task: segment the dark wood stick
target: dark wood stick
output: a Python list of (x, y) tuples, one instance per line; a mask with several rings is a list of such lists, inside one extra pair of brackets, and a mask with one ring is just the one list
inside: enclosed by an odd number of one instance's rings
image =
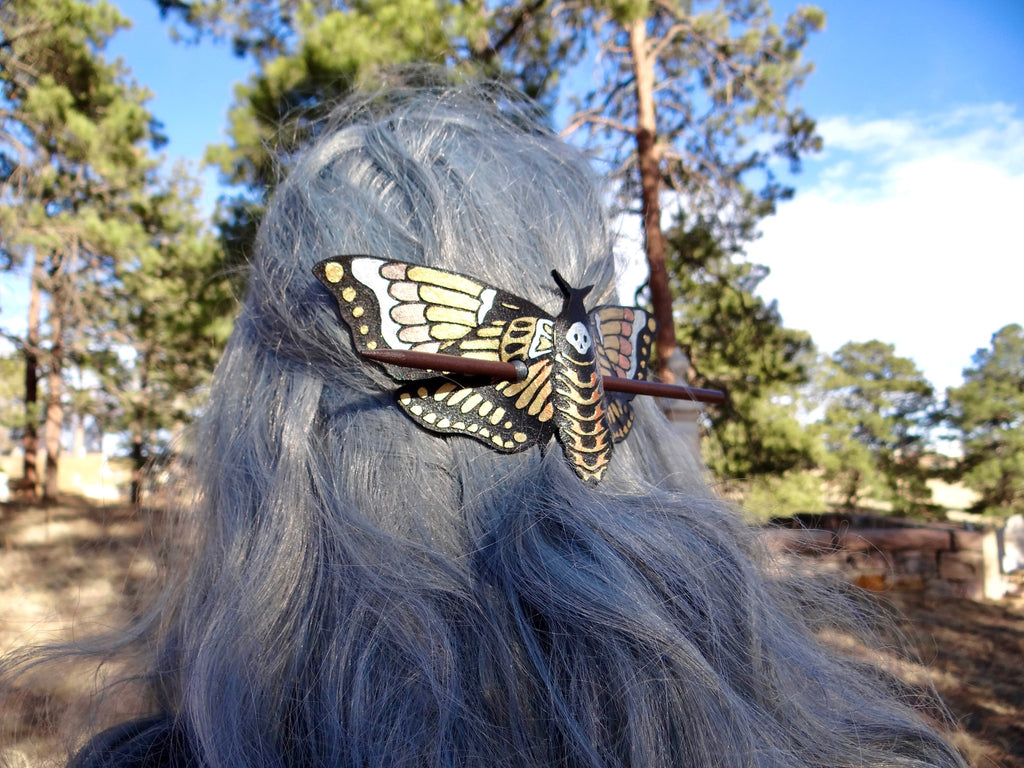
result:
[(441, 372), (490, 377), (499, 380), (518, 380), (520, 376), (515, 366), (511, 363), (483, 360), (467, 357), (406, 350), (381, 349), (360, 351), (363, 356), (378, 362), (405, 367)]
[[(490, 377), (499, 380), (518, 380), (522, 378), (520, 371), (513, 363), (483, 360), (474, 358), (406, 350), (379, 349), (361, 351), (362, 356), (378, 362), (405, 367), (449, 373)], [(722, 391), (689, 387), (649, 381), (606, 376), (602, 380), (605, 390), (619, 392), (688, 400), (716, 405), (725, 401), (725, 396)]]
[(725, 402), (725, 395), (722, 391), (684, 386), (650, 381), (606, 376), (601, 380), (605, 390), (628, 393), (687, 400), (711, 404), (719, 404)]

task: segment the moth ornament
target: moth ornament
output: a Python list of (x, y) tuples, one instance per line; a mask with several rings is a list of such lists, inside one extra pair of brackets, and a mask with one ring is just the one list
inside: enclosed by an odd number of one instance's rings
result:
[(588, 312), (583, 301), (593, 286), (578, 289), (569, 285), (555, 270), (551, 273), (562, 298), (561, 312), (553, 316), (526, 300), (467, 276), (430, 267), (360, 255), (329, 257), (315, 266), (312, 271), (335, 298), (357, 350), (364, 354), (383, 349), (433, 353), (514, 364), (521, 375), (515, 380), (489, 381), (441, 372), (423, 379), (425, 372), (384, 363), (385, 371), (401, 385), (395, 394), (399, 407), (420, 426), (436, 434), (472, 437), (501, 452), (514, 453), (557, 439), (570, 466), (583, 481), (597, 483), (607, 471), (613, 444), (624, 439), (632, 427), (631, 393), (606, 392), (602, 384), (603, 376), (645, 380), (656, 325), (650, 314), (639, 308), (600, 306)]

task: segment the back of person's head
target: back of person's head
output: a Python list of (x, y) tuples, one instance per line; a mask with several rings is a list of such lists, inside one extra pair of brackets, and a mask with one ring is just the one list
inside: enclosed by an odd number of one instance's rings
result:
[(193, 502), (181, 523), (182, 566), (151, 618), (137, 628), (155, 713), (99, 737), (77, 757), (79, 765), (334, 766), (637, 766), (958, 766), (956, 752), (870, 674), (821, 647), (805, 620), (803, 594), (766, 575), (753, 540), (734, 511), (706, 489), (700, 468), (662, 418), (652, 397), (634, 398), (635, 421), (599, 481), (581, 479), (556, 440), (515, 452), (496, 451), (477, 438), (426, 430), (396, 404), (393, 372), (360, 356), (333, 292), (313, 274), (314, 265), (333, 256), (355, 255), (437, 268), (507, 291), (555, 317), (563, 302), (552, 269), (574, 287), (594, 285), (586, 305), (613, 304), (616, 275), (604, 197), (583, 156), (542, 128), (530, 103), (505, 89), (468, 86), (371, 95), (340, 106), (280, 185), (261, 225), (245, 302), (187, 454)]

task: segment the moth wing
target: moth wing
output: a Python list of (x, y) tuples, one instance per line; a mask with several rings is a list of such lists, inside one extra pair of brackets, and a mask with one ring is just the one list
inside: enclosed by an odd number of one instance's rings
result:
[(403, 385), (397, 392), (397, 402), (411, 418), (428, 431), (472, 437), (501, 452), (514, 453), (549, 441), (554, 431), (551, 421), (553, 413), (550, 395), (550, 359), (530, 365), (528, 377), (520, 382), (501, 382), (493, 386), (466, 386), (448, 377), (439, 377)]
[[(527, 301), (463, 275), (430, 267), (360, 255), (343, 255), (326, 259), (315, 266), (313, 272), (336, 298), (342, 318), (350, 330), (354, 344), (361, 351), (380, 349), (408, 350), (449, 354), (492, 360), (500, 360), (497, 342), (481, 341), (481, 332), (487, 340), (499, 335), (508, 322), (522, 315), (545, 316), (542, 310)], [(388, 374), (398, 380), (422, 378), (420, 371), (387, 365)]]
[(597, 355), (600, 372), (604, 376), (646, 380), (649, 374), (649, 358), (656, 328), (655, 318), (643, 309), (633, 307), (601, 306), (592, 311), (591, 318), (597, 337)]
[[(655, 319), (643, 309), (632, 307), (600, 306), (591, 313), (591, 319), (596, 335), (596, 355), (601, 376), (646, 380), (649, 375), (649, 359), (656, 328)], [(633, 398), (633, 394), (605, 391), (606, 415), (614, 443), (623, 440), (632, 428), (633, 414), (629, 401)]]

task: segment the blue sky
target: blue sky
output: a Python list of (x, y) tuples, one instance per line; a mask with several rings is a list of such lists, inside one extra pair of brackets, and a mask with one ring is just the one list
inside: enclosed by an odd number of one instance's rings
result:
[(776, 298), (787, 326), (809, 330), (822, 350), (830, 352), (846, 341), (877, 339), (895, 344), (897, 353), (914, 359), (939, 390), (958, 383), (976, 348), (987, 346), (993, 333), (1010, 322), (1024, 323), (1024, 238), (1020, 235), (1024, 207), (1024, 4), (1018, 0), (826, 0), (827, 28), (810, 43), (808, 53), (816, 68), (802, 93), (800, 102), (819, 122), (826, 150), (807, 162), (796, 182), (797, 195), (764, 224), (762, 238), (747, 251), (751, 259), (770, 266), (773, 274), (762, 284), (764, 294)]
[[(761, 292), (777, 300), (787, 326), (808, 330), (825, 353), (846, 342), (876, 338), (896, 345), (896, 353), (913, 358), (939, 389), (960, 383), (960, 371), (998, 328), (1010, 322), (1024, 322), (1024, 246), (1020, 231), (1024, 212), (1024, 2), (1020, 0), (822, 0), (828, 18), (826, 30), (813, 38), (807, 52), (816, 69), (797, 99), (819, 122), (827, 149), (805, 162), (804, 171), (794, 179), (798, 195), (763, 225), (763, 237), (749, 248), (749, 257), (772, 268)], [(109, 53), (122, 56), (138, 81), (155, 92), (150, 106), (171, 139), (165, 153), (199, 162), (206, 144), (222, 140), (234, 83), (247, 77), (248, 65), (234, 58), (225, 46), (172, 43), (150, 0), (120, 0), (117, 4), (135, 25), (112, 40)], [(776, 14), (789, 13), (798, 3), (775, 2)], [(206, 171), (209, 199), (216, 195), (214, 172)], [(8, 296), (0, 296), (5, 316), (12, 306)]]
[[(1017, 0), (825, 0), (816, 4), (827, 12), (827, 30), (813, 37), (807, 49), (816, 71), (803, 90), (802, 100), (814, 115), (858, 113), (864, 117), (885, 117), (908, 110), (946, 110), (954, 103), (986, 103), (1003, 100), (1019, 104), (1024, 97), (1024, 78), (1020, 77), (1024, 56), (1024, 4)], [(802, 3), (775, 2), (776, 13), (787, 13)]]

